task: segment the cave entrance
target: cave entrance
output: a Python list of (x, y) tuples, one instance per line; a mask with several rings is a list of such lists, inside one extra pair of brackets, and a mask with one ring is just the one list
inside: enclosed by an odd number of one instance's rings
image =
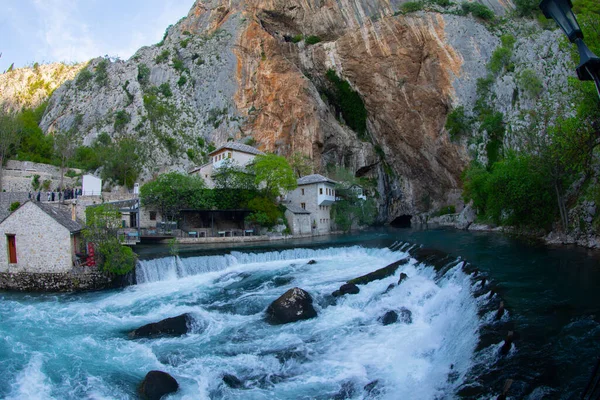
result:
[(393, 220), (390, 225), (393, 227), (398, 228), (410, 228), (411, 226), (411, 222), (412, 216), (410, 215), (402, 215)]

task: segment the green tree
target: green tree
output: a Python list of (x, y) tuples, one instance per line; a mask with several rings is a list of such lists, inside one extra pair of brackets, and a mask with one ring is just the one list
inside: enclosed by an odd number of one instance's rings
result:
[(59, 131), (54, 133), (54, 138), (55, 150), (60, 162), (61, 175), (60, 184), (60, 190), (62, 191), (64, 187), (64, 170), (68, 163), (75, 154), (78, 146), (81, 140), (75, 128), (64, 131)]
[(7, 160), (7, 158), (14, 154), (15, 149), (18, 145), (21, 137), (20, 133), (21, 129), (21, 124), (14, 114), (10, 113), (4, 104), (0, 103), (0, 192), (2, 189), (2, 177), (3, 167)]
[(213, 171), (212, 179), (216, 189), (227, 189), (250, 190), (256, 190), (257, 188), (254, 175), (249, 171), (239, 165), (230, 159), (226, 159), (219, 167), (219, 168)]
[(283, 213), (270, 197), (257, 197), (250, 200), (247, 207), (253, 212), (247, 217), (245, 221), (269, 228), (277, 224), (279, 220), (283, 217)]
[(125, 137), (113, 142), (108, 135), (103, 134), (107, 136), (102, 136), (102, 142), (98, 141), (94, 148), (101, 147), (100, 143), (108, 142), (104, 147), (102, 152), (103, 158), (103, 168), (102, 175), (103, 179), (110, 179), (122, 186), (132, 188), (138, 178), (144, 163), (144, 151), (142, 143), (131, 137)]
[(126, 274), (135, 268), (137, 257), (131, 248), (122, 245), (118, 236), (118, 230), (121, 224), (121, 214), (117, 208), (107, 204), (89, 207), (86, 210), (86, 226), (83, 231), (83, 235), (85, 239), (93, 244), (96, 250), (95, 255), (98, 265), (102, 270), (109, 274), (122, 275)]
[(255, 174), (255, 182), (258, 186), (263, 185), (263, 191), (267, 197), (273, 198), (285, 192), (291, 191), (297, 187), (297, 184), (294, 172), (288, 162), (284, 157), (273, 154), (260, 155), (255, 158), (252, 169)]
[(291, 157), (290, 161), (290, 165), (298, 178), (308, 175), (312, 174), (314, 170), (314, 165), (313, 167), (312, 161), (309, 157), (299, 152), (294, 152)]
[(206, 193), (204, 181), (199, 177), (195, 176), (191, 176), (177, 172), (170, 172), (172, 173), (163, 174), (154, 180), (143, 185), (140, 190), (140, 197), (143, 205), (147, 207), (156, 207), (167, 221), (174, 221), (181, 210), (186, 208), (193, 209), (210, 208), (211, 205), (210, 198)]
[(362, 226), (371, 225), (375, 222), (377, 214), (377, 206), (375, 201), (371, 198), (364, 200), (357, 197), (350, 189), (346, 189), (338, 186), (336, 189), (336, 195), (341, 198), (332, 205), (332, 217), (338, 228), (344, 231), (351, 231), (352, 227), (357, 224)]

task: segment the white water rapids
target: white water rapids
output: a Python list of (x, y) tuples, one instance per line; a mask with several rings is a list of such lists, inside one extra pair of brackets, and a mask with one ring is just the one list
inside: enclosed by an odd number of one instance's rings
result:
[[(418, 263), (413, 259), (390, 277), (360, 286), (360, 293), (332, 299), (330, 294), (348, 280), (376, 270), (407, 256), (404, 251), (353, 246), (318, 250), (298, 249), (255, 254), (235, 252), (226, 255), (183, 258), (165, 258), (140, 262), (136, 270), (138, 284), (118, 291), (66, 296), (13, 296), (3, 299), (0, 314), (0, 398), (15, 399), (122, 399), (135, 398), (137, 385), (148, 371), (157, 369), (171, 373), (180, 384), (180, 390), (168, 399), (419, 399), (452, 398), (472, 365), (480, 326), (477, 300), (473, 296), (470, 277), (463, 272), (459, 263), (440, 278), (432, 267)], [(264, 311), (271, 302), (293, 286), (303, 288), (312, 295), (318, 318), (286, 325), (272, 326), (264, 322)], [(190, 312), (195, 319), (191, 332), (183, 337), (133, 340), (127, 339), (127, 332), (142, 325)], [(378, 319), (389, 310), (398, 310), (402, 307), (412, 311), (412, 324), (400, 322), (385, 327)], [(244, 381), (244, 389), (232, 389), (222, 383), (223, 374), (232, 374)], [(402, 271), (410, 278), (384, 294), (390, 283), (396, 283)], [(363, 387), (376, 380), (375, 389), (368, 393)], [(306, 264), (313, 258), (317, 264)]]

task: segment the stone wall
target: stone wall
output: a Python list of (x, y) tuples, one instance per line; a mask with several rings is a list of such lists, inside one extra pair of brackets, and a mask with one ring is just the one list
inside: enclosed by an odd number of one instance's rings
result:
[(318, 233), (325, 233), (329, 232), (331, 227), (330, 214), (331, 206), (320, 207), (317, 202), (319, 194), (318, 193), (318, 184), (311, 184), (309, 185), (304, 185), (300, 186), (290, 193), (288, 194), (287, 198), (294, 206), (301, 207), (301, 203), (305, 203), (305, 209), (310, 212), (311, 223), (316, 225)]
[[(55, 190), (60, 186), (60, 168), (51, 165), (31, 162), (10, 160), (3, 169), (2, 176), (2, 189), (8, 192), (26, 192), (33, 191), (32, 185), (33, 175), (40, 175), (39, 181), (41, 185), (45, 180), (51, 180), (50, 189)], [(80, 186), (80, 178), (71, 178), (64, 176), (63, 187), (69, 187)], [(79, 174), (82, 170), (69, 168)]]
[(75, 273), (26, 273), (22, 272), (18, 273), (12, 273), (0, 272), (0, 290), (27, 292), (66, 292), (79, 291), (98, 290), (112, 288), (121, 286), (121, 280), (113, 279), (99, 272)]

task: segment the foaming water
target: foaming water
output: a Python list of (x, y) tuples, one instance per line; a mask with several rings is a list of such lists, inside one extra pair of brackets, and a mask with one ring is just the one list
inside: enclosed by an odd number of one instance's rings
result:
[[(334, 299), (329, 295), (346, 281), (407, 257), (405, 245), (369, 249), (358, 246), (323, 249), (298, 249), (257, 253), (233, 252), (227, 255), (183, 258), (170, 257), (140, 262), (136, 270), (138, 285), (114, 292), (64, 296), (0, 298), (4, 307), (0, 311), (0, 355), (8, 355), (0, 364), (0, 398), (135, 398), (137, 385), (149, 370), (160, 369), (173, 375), (182, 386), (174, 398), (254, 399), (339, 398), (418, 399), (451, 398), (466, 378), (473, 365), (481, 321), (478, 315), (480, 300), (475, 297), (470, 276), (464, 272), (462, 262), (453, 261), (441, 276), (433, 267), (411, 259), (392, 276), (360, 286), (359, 294)], [(264, 311), (270, 303), (291, 287), (301, 287), (312, 295), (318, 318), (278, 327), (264, 322)], [(139, 326), (183, 313), (191, 313), (194, 320), (189, 334), (175, 338), (128, 340), (126, 333)], [(410, 309), (412, 321), (384, 326), (379, 320), (388, 310)], [(223, 374), (234, 374), (244, 382), (244, 388), (234, 390), (222, 384)], [(407, 273), (409, 279), (389, 290), (390, 284), (398, 282), (399, 273)], [(364, 386), (375, 381), (370, 392)]]

